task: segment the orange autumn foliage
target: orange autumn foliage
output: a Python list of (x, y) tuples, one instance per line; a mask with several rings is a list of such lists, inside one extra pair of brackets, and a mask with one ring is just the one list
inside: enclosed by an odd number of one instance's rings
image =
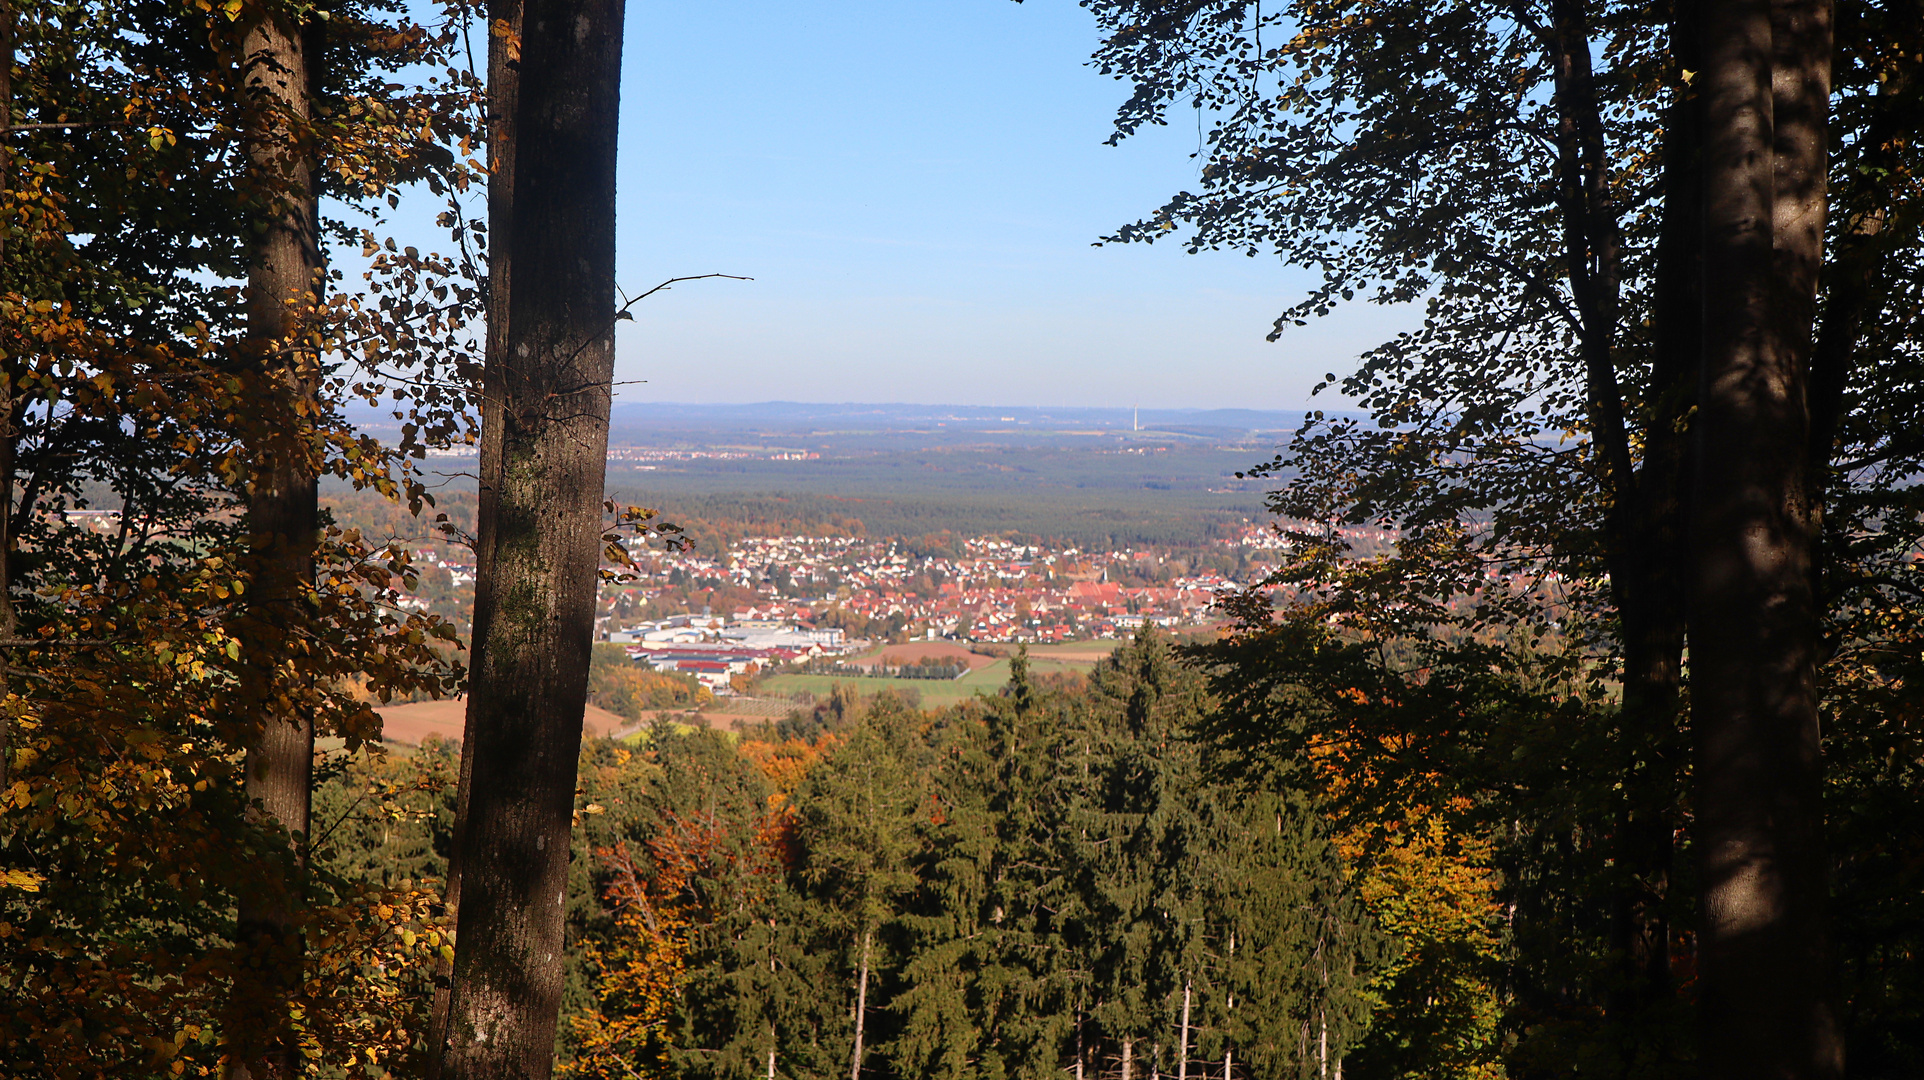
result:
[[(1502, 1006), (1495, 975), (1500, 959), (1500, 932), (1503, 916), (1492, 842), (1452, 827), (1470, 805), (1458, 796), (1440, 807), (1412, 801), (1371, 814), (1353, 809), (1338, 823), (1337, 848), (1354, 875), (1356, 891), (1376, 925), (1398, 942), (1398, 953), (1372, 980), (1369, 991), (1378, 1018), (1396, 1017), (1406, 1040), (1426, 1046), (1428, 1060), (1465, 1080), (1494, 1080), (1504, 1074), (1497, 1052)], [(1398, 736), (1352, 732), (1312, 747), (1310, 754), (1320, 786), (1340, 805), (1359, 786), (1376, 787), (1382, 779), (1371, 763), (1400, 749)], [(1364, 692), (1352, 689), (1338, 696), (1361, 707), (1371, 703)], [(1419, 786), (1435, 791), (1437, 777), (1429, 774)]]
[(613, 875), (603, 897), (615, 914), (616, 927), (610, 943), (583, 942), (583, 956), (594, 973), (595, 1008), (570, 1020), (579, 1049), (574, 1060), (563, 1067), (564, 1076), (605, 1079), (672, 1076), (673, 1023), (697, 935), (714, 921), (711, 884), (718, 881), (748, 882), (750, 893), (761, 890), (764, 880), (790, 872), (801, 855), (791, 797), (810, 767), (824, 755), (826, 744), (743, 742), (738, 749), (774, 786), (765, 811), (747, 825), (752, 840), (744, 846), (730, 831), (730, 823), (715, 815), (664, 815), (646, 846), (647, 858), (639, 861), (624, 840), (595, 850), (595, 857)]
[(657, 854), (657, 872), (651, 880), (639, 872), (625, 842), (596, 849), (596, 857), (615, 874), (605, 896), (616, 911), (617, 934), (611, 947), (585, 942), (584, 961), (596, 972), (595, 991), (599, 1008), (571, 1019), (581, 1052), (564, 1070), (570, 1077), (668, 1076), (667, 1053), (673, 1044), (670, 1025), (685, 976), (685, 957), (697, 924), (681, 899), (688, 875), (699, 867), (713, 838), (696, 835), (694, 844), (684, 849), (673, 834), (649, 845)]

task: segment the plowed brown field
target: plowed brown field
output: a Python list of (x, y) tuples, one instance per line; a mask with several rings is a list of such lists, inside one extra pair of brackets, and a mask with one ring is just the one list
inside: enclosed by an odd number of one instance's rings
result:
[[(431, 733), (458, 743), (464, 733), (466, 700), (447, 700), (390, 706), (378, 710), (383, 719), (383, 740), (416, 746)], [(624, 718), (607, 710), (589, 705), (584, 716), (584, 730), (594, 735), (607, 735), (629, 724)]]
[(848, 662), (853, 666), (870, 667), (878, 665), (897, 666), (917, 663), (926, 657), (954, 664), (966, 664), (972, 671), (995, 663), (995, 658), (970, 652), (967, 648), (950, 642), (932, 642), (913, 642), (886, 646), (880, 652), (861, 657)]

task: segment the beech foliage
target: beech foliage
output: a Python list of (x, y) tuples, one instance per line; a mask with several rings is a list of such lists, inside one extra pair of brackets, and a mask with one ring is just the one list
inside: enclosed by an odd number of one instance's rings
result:
[[(1311, 752), (1357, 756), (1377, 771), (1342, 801), (1356, 812), (1394, 821), (1413, 792), (1489, 843), (1511, 929), (1502, 951), (1501, 1059), (1513, 1073), (1673, 1074), (1697, 1069), (1690, 1031), (1696, 992), (1691, 727), (1684, 628), (1703, 296), (1703, 5), (1635, 0), (1311, 2), (1084, 0), (1102, 28), (1094, 65), (1127, 85), (1115, 139), (1152, 124), (1198, 125), (1198, 183), (1106, 239), (1277, 256), (1322, 278), (1275, 321), (1272, 340), (1347, 303), (1401, 306), (1411, 325), (1321, 381), (1347, 404), (1313, 415), (1275, 459), (1251, 471), (1280, 480), (1269, 501), (1297, 546), (1265, 590), (1237, 604), (1238, 633), (1205, 654), (1227, 707), (1213, 730), (1253, 758), (1300, 765)], [(1842, 0), (1820, 14), (1834, 18), (1826, 226), (1802, 413), (1810, 426), (1798, 477), (1821, 535), (1812, 576), (1823, 640), (1818, 671), (1840, 1010), (1853, 1073), (1915, 1070), (1915, 993), (1891, 960), (1920, 940), (1913, 875), (1892, 856), (1919, 849), (1921, 817), (1898, 804), (1917, 779), (1914, 690), (1919, 448), (1903, 418), (1917, 409), (1920, 239), (1918, 148), (1924, 21), (1916, 4)], [(1395, 552), (1358, 559), (1331, 525), (1371, 522), (1401, 530)]]
[[(248, 107), (237, 90), (242, 29), (266, 10), (236, 3), (10, 4), (0, 266), (0, 589), (7, 601), (4, 781), (0, 781), (0, 1070), (27, 1076), (219, 1075), (252, 1031), (286, 1031), (298, 1055), (351, 1075), (384, 1075), (411, 1050), (422, 969), (441, 946), (436, 882), (413, 873), (372, 875), (316, 857), (315, 841), (246, 806), (239, 752), (259, 735), (261, 696), (306, 717), (348, 757), (366, 755), (380, 738), (375, 701), (451, 692), (461, 679), (448, 624), (397, 605), (415, 576), (404, 549), (325, 527), (298, 603), (276, 613), (280, 652), (263, 658), (247, 606), (266, 567), (249, 517), (249, 485), (261, 454), (299, 455), (315, 470), (425, 510), (432, 500), (412, 471), (424, 446), (463, 434), (467, 397), (454, 378), (467, 361), (472, 245), (445, 259), (381, 241), (382, 211), (412, 189), (458, 197), (476, 178), (464, 155), (476, 85), (456, 57), (465, 14), (456, 6), (418, 24), (397, 5), (340, 4), (293, 13), (314, 22), (324, 68), (311, 117), (279, 124), (311, 153), (330, 214), (323, 240), (341, 258), (289, 342), (325, 359), (316, 399), (299, 400), (248, 354), (244, 310), (249, 230), (285, 196), (240, 145)], [(247, 993), (263, 976), (236, 935), (236, 897), (282, 891), (302, 950), (300, 976), (287, 996)], [(399, 446), (381, 446), (345, 421), (347, 402), (379, 396), (410, 424)]]

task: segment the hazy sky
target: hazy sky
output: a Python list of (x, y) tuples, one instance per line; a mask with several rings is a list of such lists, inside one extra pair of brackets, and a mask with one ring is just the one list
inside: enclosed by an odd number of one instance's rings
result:
[(903, 401), (981, 404), (1301, 408), (1315, 379), (1382, 335), (1387, 313), (1365, 307), (1265, 344), (1269, 324), (1308, 279), (1273, 258), (1184, 253), (1175, 245), (1092, 248), (1091, 241), (1196, 180), (1194, 119), (1106, 148), (1110, 118), (1127, 90), (1083, 64), (1097, 40), (1092, 18), (1068, 0), (844, 0), (834, 3), (631, 0), (625, 48), (620, 183), (620, 282), (632, 293), (672, 276), (720, 271), (757, 280), (693, 282), (645, 301), (621, 332), (619, 378), (648, 380), (620, 390), (624, 401)]

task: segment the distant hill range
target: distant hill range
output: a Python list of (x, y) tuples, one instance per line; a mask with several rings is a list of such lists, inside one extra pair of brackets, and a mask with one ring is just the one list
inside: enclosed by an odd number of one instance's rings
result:
[(613, 423), (618, 432), (626, 427), (710, 429), (723, 428), (859, 431), (873, 432), (963, 428), (985, 431), (1015, 429), (1114, 431), (1152, 430), (1212, 435), (1294, 430), (1303, 420), (1304, 412), (1239, 409), (1205, 409), (977, 406), (905, 404), (764, 402), (748, 404), (700, 404), (616, 402)]
[[(1004, 448), (1116, 451), (1126, 447), (1271, 449), (1283, 443), (1303, 423), (1305, 412), (1243, 409), (1204, 409), (984, 406), (906, 404), (765, 402), (749, 404), (699, 404), (616, 401), (611, 419), (610, 446), (619, 448), (799, 451), (838, 456), (895, 452)], [(365, 431), (388, 440), (399, 436), (399, 423), (389, 411), (357, 405), (349, 408), (349, 417)]]

